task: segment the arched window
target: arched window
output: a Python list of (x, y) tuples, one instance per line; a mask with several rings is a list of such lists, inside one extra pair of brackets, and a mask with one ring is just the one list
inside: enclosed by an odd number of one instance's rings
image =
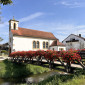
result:
[(48, 48), (48, 42), (46, 42), (46, 48)]
[(39, 41), (37, 41), (37, 48), (39, 48)]
[(33, 41), (33, 48), (36, 48), (36, 43), (37, 42)]
[(45, 48), (45, 42), (43, 42), (43, 48)]
[(16, 30), (16, 23), (14, 23), (14, 30)]

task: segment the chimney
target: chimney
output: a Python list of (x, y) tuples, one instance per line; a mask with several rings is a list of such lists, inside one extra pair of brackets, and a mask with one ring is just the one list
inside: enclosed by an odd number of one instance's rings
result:
[(81, 34), (79, 34), (79, 37), (81, 37)]

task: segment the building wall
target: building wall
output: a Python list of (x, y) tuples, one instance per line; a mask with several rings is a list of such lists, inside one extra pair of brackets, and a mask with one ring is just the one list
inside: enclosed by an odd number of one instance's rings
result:
[(10, 53), (10, 49), (12, 53), (13, 49), (13, 35), (11, 31), (11, 29), (14, 29), (14, 22), (16, 25), (16, 30), (18, 30), (18, 21), (16, 21), (12, 20), (14, 21), (10, 20), (9, 23), (9, 55)]
[(11, 31), (9, 31), (9, 47), (12, 51), (13, 47), (13, 35)]
[[(17, 30), (18, 30), (18, 21), (14, 20), (10, 20), (9, 23), (9, 47), (11, 48), (11, 52), (18, 51), (27, 51), (31, 50), (35, 51), (40, 49), (41, 50), (45, 50), (45, 51), (49, 49), (50, 48), (46, 49), (47, 48), (43, 49), (43, 42), (48, 42), (49, 46), (48, 47), (51, 45), (54, 40), (45, 39), (37, 38), (27, 37), (15, 36), (12, 34), (11, 29)], [(39, 48), (34, 49), (33, 46), (33, 41), (39, 41), (40, 45), (39, 47), (41, 48), (37, 49)], [(14, 22), (16, 25), (14, 28)], [(16, 29), (15, 28), (16, 26)]]
[[(66, 44), (66, 50), (67, 50), (72, 48), (77, 50), (78, 49), (84, 49), (85, 47), (85, 41), (82, 39), (74, 35), (69, 35), (71, 36), (67, 37), (68, 38), (64, 40), (63, 43), (65, 46)], [(72, 39), (74, 38), (76, 40), (80, 40), (76, 42), (70, 42), (66, 43), (66, 41), (70, 41)]]
[(66, 47), (64, 46), (58, 46), (58, 51), (62, 51), (59, 49), (62, 49), (66, 51)]
[(51, 49), (49, 50), (53, 50), (54, 49), (56, 51), (62, 51), (60, 49), (66, 50), (66, 47), (64, 46), (53, 46), (49, 48)]
[(58, 47), (56, 46), (51, 46), (50, 49), (51, 50), (55, 49), (53, 50), (58, 51)]
[[(54, 40), (43, 39), (37, 38), (25, 37), (17, 36), (13, 36), (13, 47), (12, 51), (27, 51), (31, 50), (35, 51), (40, 49), (41, 50), (45, 50), (45, 51), (49, 49), (50, 48), (46, 49), (43, 49), (43, 43), (44, 41), (49, 43), (50, 46), (51, 44), (53, 41)], [(33, 41), (39, 41), (40, 45), (40, 48), (38, 49), (34, 49), (33, 46)]]

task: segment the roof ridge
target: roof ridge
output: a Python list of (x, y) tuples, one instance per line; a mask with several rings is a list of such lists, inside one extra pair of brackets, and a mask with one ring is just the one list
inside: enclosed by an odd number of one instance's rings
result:
[(54, 33), (44, 31), (32, 29), (20, 27), (17, 27), (23, 29), (32, 30), (42, 32), (51, 33), (52, 34)]
[(80, 38), (81, 38), (85, 39), (84, 37), (73, 34), (71, 34)]
[(75, 34), (70, 34), (69, 36), (65, 38), (62, 42), (67, 39), (70, 35), (73, 35), (85, 40), (85, 38), (83, 37), (81, 37)]
[(58, 40), (54, 40), (50, 46), (65, 46), (63, 43)]
[(24, 36), (33, 37), (46, 39), (57, 40), (57, 39), (54, 35), (53, 33), (49, 32), (42, 31), (30, 29), (18, 27), (18, 30), (11, 30), (13, 34), (13, 35)]

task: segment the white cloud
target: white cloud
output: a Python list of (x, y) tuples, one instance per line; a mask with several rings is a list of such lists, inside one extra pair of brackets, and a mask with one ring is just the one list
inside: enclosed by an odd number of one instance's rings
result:
[(46, 22), (39, 23), (41, 22), (37, 23), (27, 24), (26, 26), (26, 24), (22, 27), (24, 27), (32, 29), (39, 30), (43, 31), (52, 32), (56, 37), (57, 38), (61, 41), (65, 39), (68, 35), (73, 34), (82, 34), (82, 36), (85, 36), (85, 32), (84, 28), (85, 30), (85, 25), (79, 25), (71, 24), (61, 23), (53, 22), (55, 23), (51, 22), (53, 23), (48, 22), (50, 23)]
[(77, 31), (78, 33), (76, 34), (80, 34), (85, 37), (85, 29), (81, 29)]
[(2, 28), (7, 26), (8, 24), (7, 20), (6, 22), (5, 22), (1, 24), (0, 25), (1, 30)]
[(37, 13), (32, 14), (26, 17), (19, 19), (20, 22), (25, 22), (36, 18), (45, 14), (41, 12), (37, 12)]
[(71, 3), (64, 1), (62, 1), (61, 4), (67, 6), (79, 6), (81, 5), (77, 2)]
[(75, 27), (80, 29), (81, 28), (85, 28), (85, 25), (80, 25), (78, 26)]
[[(41, 12), (37, 12), (37, 13), (32, 14), (26, 17), (19, 19), (18, 18), (19, 22), (25, 22), (36, 18), (45, 14)], [(1, 30), (3, 27), (7, 27), (9, 24), (9, 22), (7, 21), (1, 24), (0, 25)]]
[(55, 5), (60, 4), (67, 7), (72, 8), (84, 7), (85, 6), (85, 2), (81, 2), (83, 1), (79, 2), (78, 0), (73, 1), (75, 0), (61, 0), (58, 2), (53, 4)]

